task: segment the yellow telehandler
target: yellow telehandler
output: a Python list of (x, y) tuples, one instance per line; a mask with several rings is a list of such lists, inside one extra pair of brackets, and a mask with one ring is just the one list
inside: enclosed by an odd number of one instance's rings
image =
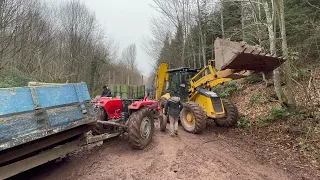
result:
[(246, 77), (254, 73), (265, 72), (269, 72), (280, 66), (286, 60), (283, 58), (263, 53), (262, 48), (255, 46), (251, 46), (243, 42), (235, 42), (224, 39), (217, 38), (214, 43), (215, 56), (215, 60), (209, 60), (208, 65), (200, 69), (193, 69), (184, 67), (173, 69), (168, 69), (168, 64), (164, 63), (160, 64), (154, 81), (155, 95), (156, 101), (157, 99), (162, 110), (159, 117), (160, 121), (160, 127), (161, 131), (165, 131), (167, 122), (167, 118), (163, 113), (164, 104), (170, 96), (169, 92), (173, 93), (181, 98), (184, 103), (184, 106), (180, 114), (180, 120), (182, 125), (187, 132), (195, 133), (199, 133), (203, 131), (206, 125), (206, 120), (209, 118), (214, 120), (218, 126), (229, 127), (237, 124), (238, 114), (237, 107), (231, 102), (220, 97), (212, 89), (218, 85), (232, 80)]

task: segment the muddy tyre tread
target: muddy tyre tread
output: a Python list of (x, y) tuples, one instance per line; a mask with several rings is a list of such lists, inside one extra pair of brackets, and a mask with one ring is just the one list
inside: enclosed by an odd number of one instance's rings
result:
[(162, 116), (159, 116), (160, 130), (161, 132), (165, 132), (166, 131), (166, 127), (168, 119), (169, 118), (164, 115), (160, 115)]
[(159, 101), (159, 108), (160, 106), (159, 116), (160, 130), (161, 132), (165, 132), (166, 130), (166, 126), (168, 122), (168, 117), (165, 117), (164, 113), (163, 112), (165, 104), (168, 101), (165, 98), (161, 97)]
[(223, 100), (224, 107), (226, 112), (227, 112), (227, 118), (215, 119), (216, 124), (221, 127), (231, 127), (236, 125), (238, 120), (238, 110), (237, 108), (233, 103), (228, 100)]
[[(103, 134), (107, 131), (104, 127), (103, 124), (101, 124), (95, 123), (93, 127), (92, 128), (92, 134), (95, 135), (99, 135)], [(99, 108), (98, 111), (96, 118), (99, 120), (103, 121), (107, 120), (107, 116), (106, 112), (103, 108)]]
[[(130, 115), (129, 120), (128, 118), (129, 123), (128, 128), (128, 132), (129, 142), (132, 147), (136, 149), (144, 149), (152, 140), (152, 139), (154, 132), (154, 119), (150, 110), (143, 108), (139, 110)], [(142, 138), (140, 134), (140, 126), (142, 121), (144, 117), (148, 117), (151, 122), (151, 129), (149, 137), (145, 139)]]
[(194, 116), (195, 120), (195, 126), (194, 130), (190, 131), (187, 131), (196, 134), (198, 134), (202, 132), (205, 129), (206, 125), (206, 117), (205, 113), (198, 103), (191, 101), (184, 103), (184, 108), (186, 108), (190, 109)]
[(163, 98), (160, 98), (159, 102), (159, 106), (161, 110), (162, 111), (167, 100), (166, 99), (162, 97)]

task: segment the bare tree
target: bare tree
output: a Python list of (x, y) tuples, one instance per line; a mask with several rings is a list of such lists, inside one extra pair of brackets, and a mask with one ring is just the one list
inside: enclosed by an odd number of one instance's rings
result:
[[(271, 8), (270, 10), (269, 4), (267, 0), (262, 1), (265, 12), (267, 21), (267, 25), (269, 37), (270, 45), (270, 52), (272, 55), (276, 55), (276, 30), (274, 26), (276, 21), (275, 16), (276, 10), (276, 6), (274, 2), (274, 0), (271, 0)], [(279, 100), (283, 106), (286, 100), (286, 99), (282, 90), (281, 83), (279, 67), (273, 71), (273, 76), (275, 91)]]
[(132, 70), (136, 69), (136, 56), (137, 54), (136, 49), (136, 45), (134, 44), (129, 45), (126, 49), (122, 52), (121, 60), (126, 64), (128, 69)]
[(202, 29), (202, 23), (201, 25), (202, 20), (201, 17), (200, 4), (199, 0), (197, 0), (197, 2), (198, 16), (197, 14), (199, 23), (198, 25), (199, 27), (199, 33), (201, 46), (202, 56), (203, 65), (205, 66), (206, 62), (205, 48), (206, 44), (205, 46), (204, 35)]
[[(285, 19), (284, 6), (283, 0), (279, 0), (279, 5), (280, 19), (280, 23), (282, 42), (282, 52), (284, 57), (288, 58), (288, 52), (287, 40), (286, 33)], [(294, 105), (295, 103), (292, 91), (293, 90), (292, 75), (290, 61), (291, 60), (287, 59), (287, 60), (285, 63), (285, 74), (288, 87), (288, 95), (287, 93), (288, 101), (288, 105)]]

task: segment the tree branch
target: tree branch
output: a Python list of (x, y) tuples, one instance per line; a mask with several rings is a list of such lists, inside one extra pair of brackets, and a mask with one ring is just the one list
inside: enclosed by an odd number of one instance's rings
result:
[(320, 7), (318, 7), (310, 3), (309, 0), (305, 0), (309, 5), (319, 10), (320, 10)]

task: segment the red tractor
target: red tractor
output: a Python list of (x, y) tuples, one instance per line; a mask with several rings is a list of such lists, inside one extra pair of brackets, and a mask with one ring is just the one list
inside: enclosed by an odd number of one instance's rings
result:
[(158, 106), (158, 102), (153, 100), (149, 100), (146, 95), (143, 100), (136, 100), (124, 99), (105, 97), (101, 97), (97, 96), (93, 102), (95, 105), (96, 112), (99, 120), (93, 132), (95, 135), (100, 134), (111, 133), (121, 135), (119, 134), (127, 133), (129, 138), (129, 142), (134, 148), (139, 149), (144, 149), (151, 141), (154, 134), (154, 122), (155, 114), (157, 114), (160, 109)]

